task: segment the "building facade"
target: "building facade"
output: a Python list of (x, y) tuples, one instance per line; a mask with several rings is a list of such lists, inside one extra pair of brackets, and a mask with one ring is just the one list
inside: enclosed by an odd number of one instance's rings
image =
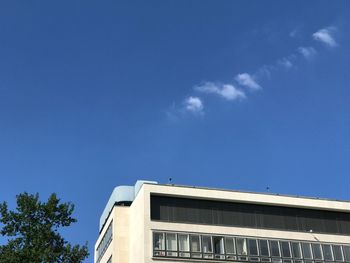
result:
[(95, 245), (95, 263), (142, 263), (215, 262), (307, 263), (350, 263), (350, 202), (278, 195), (172, 185), (161, 185), (154, 182), (138, 181), (135, 186), (123, 186), (115, 188), (100, 219), (99, 237)]

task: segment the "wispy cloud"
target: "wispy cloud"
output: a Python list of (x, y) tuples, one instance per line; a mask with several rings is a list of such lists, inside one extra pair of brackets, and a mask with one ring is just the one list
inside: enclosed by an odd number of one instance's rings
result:
[(266, 78), (270, 79), (272, 75), (272, 72), (276, 70), (276, 67), (273, 65), (271, 65), (265, 64), (258, 69), (254, 75), (256, 79), (265, 78)]
[(211, 82), (206, 82), (201, 85), (196, 86), (193, 88), (197, 91), (209, 94), (216, 94), (226, 99), (227, 100), (234, 100), (247, 98), (244, 92), (233, 85), (231, 84), (218, 84)]
[(293, 66), (293, 65), (292, 61), (288, 58), (283, 58), (277, 61), (278, 65), (280, 65), (287, 69), (291, 69)]
[(186, 98), (184, 104), (185, 102), (185, 109), (190, 112), (196, 114), (202, 114), (204, 109), (204, 106), (202, 101), (199, 97), (195, 97), (189, 96), (191, 97)]
[(300, 34), (300, 29), (298, 28), (296, 28), (292, 30), (289, 34), (290, 37), (295, 38), (299, 36)]
[(241, 73), (243, 74), (238, 74), (235, 78), (235, 79), (239, 84), (248, 88), (251, 90), (257, 90), (261, 89), (261, 87), (250, 74), (246, 73)]
[(334, 27), (329, 27), (318, 30), (317, 32), (316, 32), (312, 34), (313, 39), (320, 42), (328, 46), (329, 47), (335, 47), (338, 45), (334, 37), (334, 32), (335, 34), (336, 28)]
[(311, 47), (300, 47), (297, 49), (300, 54), (306, 59), (309, 59), (307, 60), (314, 58), (317, 54), (317, 50), (316, 52), (315, 48)]

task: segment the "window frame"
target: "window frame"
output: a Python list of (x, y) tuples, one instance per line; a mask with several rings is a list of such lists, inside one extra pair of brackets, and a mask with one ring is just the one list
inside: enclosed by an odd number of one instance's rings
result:
[[(321, 244), (322, 248), (323, 257), (324, 261), (335, 261), (333, 252), (333, 248), (331, 244)], [(329, 247), (330, 248), (331, 258), (332, 259), (327, 259), (326, 257), (325, 250), (325, 246)]]
[[(314, 259), (313, 256), (312, 243), (308, 242), (302, 242), (301, 244), (303, 256), (303, 259), (307, 260), (311, 260), (312, 261)], [(311, 256), (311, 258), (307, 257), (305, 257), (304, 243), (306, 246), (307, 244), (309, 248), (309, 252)]]
[[(204, 254), (214, 254), (213, 240), (213, 236), (209, 235), (201, 235), (201, 252)], [(210, 252), (209, 250), (205, 252), (204, 249), (204, 238), (209, 238), (210, 242), (210, 246), (211, 250)]]
[[(293, 259), (302, 260), (304, 258), (303, 255), (302, 247), (301, 242), (297, 241), (292, 241), (290, 242), (292, 254)], [(294, 254), (293, 244), (297, 244), (298, 245), (300, 257), (295, 257)]]
[[(281, 258), (281, 250), (279, 242), (279, 240), (272, 239), (270, 240), (269, 241), (270, 253), (270, 257), (273, 258)], [(272, 250), (273, 248), (271, 247), (273, 247), (271, 243), (273, 242), (276, 242), (278, 247), (279, 253), (279, 255), (278, 256), (274, 255), (273, 256)]]
[[(258, 240), (259, 246), (259, 253), (261, 257), (266, 257), (271, 257), (270, 244), (269, 239), (260, 239)], [(261, 246), (260, 242), (262, 241), (266, 241), (268, 254), (267, 256), (266, 255), (262, 255), (261, 250)]]
[[(237, 254), (236, 251), (235, 237), (231, 236), (226, 236), (224, 237), (225, 247), (225, 254), (228, 255), (235, 255)], [(231, 239), (232, 240), (233, 248), (233, 253), (229, 252), (231, 253), (228, 253), (226, 247), (227, 249), (227, 243), (226, 243), (228, 239)]]
[[(344, 258), (343, 250), (342, 245), (338, 244), (332, 244), (332, 248), (334, 260), (336, 262), (344, 262), (345, 259)], [(336, 256), (334, 247), (339, 247), (340, 253), (342, 259), (340, 260), (336, 259)]]
[[(236, 240), (236, 252), (237, 256), (241, 256), (246, 257), (248, 256), (248, 249), (247, 238), (243, 237), (237, 237)], [(239, 254), (238, 249), (239, 248), (238, 244), (238, 240), (242, 240), (244, 241), (243, 246), (245, 243), (246, 253), (247, 254)], [(244, 250), (243, 247), (244, 249), (244, 245), (242, 248), (242, 252)]]
[[(259, 256), (260, 254), (259, 248), (258, 239), (254, 238), (247, 238), (248, 255), (248, 256), (253, 257)], [(251, 250), (250, 252), (251, 247), (250, 249), (251, 245), (250, 247), (250, 241), (255, 241), (254, 244), (255, 242), (256, 250), (257, 254), (253, 255), (255, 254), (250, 254)]]
[[(279, 243), (280, 243), (281, 255), (282, 258), (293, 258), (292, 256), (291, 245), (290, 243), (292, 242), (285, 240), (280, 240)], [(284, 244), (287, 243), (288, 247), (289, 255), (290, 255), (289, 257), (285, 256), (284, 255), (284, 251), (283, 244)]]

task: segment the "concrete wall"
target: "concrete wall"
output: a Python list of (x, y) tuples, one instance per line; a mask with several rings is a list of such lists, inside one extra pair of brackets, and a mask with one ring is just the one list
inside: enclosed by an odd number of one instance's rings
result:
[(144, 188), (142, 187), (138, 193), (135, 199), (130, 208), (130, 230), (129, 249), (130, 247), (129, 254), (129, 262), (115, 262), (118, 263), (143, 263), (145, 256), (145, 237), (148, 235), (145, 235), (145, 203), (146, 203), (145, 199), (146, 197), (144, 193)]
[(113, 222), (114, 226), (113, 227), (113, 243), (112, 241), (113, 252), (112, 263), (129, 262), (129, 255), (130, 247), (129, 249), (130, 231), (130, 219), (129, 215), (130, 209), (128, 207), (116, 206), (113, 212), (115, 220)]
[(119, 262), (129, 262), (129, 239), (130, 235), (129, 222), (130, 222), (129, 217), (129, 207), (115, 206), (112, 210), (109, 216), (106, 224), (105, 224), (99, 237), (95, 244), (94, 253), (95, 254), (94, 258), (94, 262), (98, 261), (97, 260), (96, 256), (96, 251), (97, 247), (101, 241), (110, 223), (113, 221), (113, 234), (112, 241), (109, 245), (106, 251), (100, 261), (100, 263), (104, 263), (108, 261), (108, 260), (112, 255), (112, 263)]

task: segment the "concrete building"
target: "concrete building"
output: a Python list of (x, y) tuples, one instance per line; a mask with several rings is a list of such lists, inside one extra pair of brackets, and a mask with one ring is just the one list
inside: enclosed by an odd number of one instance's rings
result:
[(100, 219), (99, 236), (95, 245), (95, 263), (144, 263), (213, 262), (310, 263), (350, 262), (350, 202), (263, 193), (252, 193), (236, 191), (172, 185), (161, 185), (154, 182), (138, 181), (135, 186), (121, 186), (115, 188)]

